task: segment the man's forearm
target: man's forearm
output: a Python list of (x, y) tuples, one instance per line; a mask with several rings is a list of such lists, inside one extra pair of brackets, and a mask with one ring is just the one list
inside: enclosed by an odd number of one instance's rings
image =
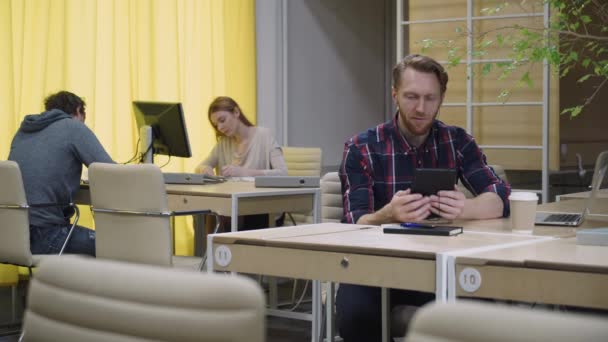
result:
[(500, 197), (496, 193), (490, 192), (485, 192), (474, 198), (465, 200), (463, 212), (460, 218), (467, 219), (486, 219), (502, 217), (504, 204)]
[(379, 210), (375, 212), (368, 214), (363, 215), (357, 220), (356, 224), (380, 225), (385, 223), (389, 223), (393, 222), (392, 217), (390, 214), (390, 209), (387, 207), (391, 204), (389, 203)]

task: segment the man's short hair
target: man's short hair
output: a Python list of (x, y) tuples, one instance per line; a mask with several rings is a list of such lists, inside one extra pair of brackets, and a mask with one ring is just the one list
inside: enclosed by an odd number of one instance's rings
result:
[(73, 115), (77, 115), (77, 110), (80, 106), (83, 114), (85, 111), (86, 104), (83, 99), (76, 95), (70, 92), (66, 91), (62, 91), (50, 95), (46, 98), (44, 102), (46, 111), (54, 109), (59, 109), (68, 114)]
[(393, 86), (396, 90), (399, 86), (401, 81), (401, 75), (407, 68), (411, 68), (420, 72), (431, 73), (435, 74), (439, 82), (442, 96), (446, 92), (448, 80), (448, 75), (443, 66), (433, 59), (429, 57), (417, 54), (412, 54), (405, 57), (395, 65), (392, 72), (393, 82)]

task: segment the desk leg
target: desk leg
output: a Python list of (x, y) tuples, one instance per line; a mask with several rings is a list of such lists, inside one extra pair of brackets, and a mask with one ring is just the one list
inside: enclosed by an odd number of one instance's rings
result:
[(238, 231), (238, 211), (239, 213), (238, 202), (239, 198), (235, 195), (233, 193), (232, 197), (231, 224), (231, 232), (235, 232)]
[(11, 312), (12, 314), (11, 319), (12, 317), (11, 323), (13, 324), (18, 323), (17, 315), (16, 311), (17, 299), (17, 285), (12, 285), (11, 288)]
[(335, 305), (334, 301), (335, 287), (335, 283), (331, 282), (327, 282), (326, 300), (325, 304), (326, 314), (326, 342), (333, 342), (335, 334), (334, 327), (334, 309)]
[(170, 220), (170, 224), (172, 237), (173, 246), (172, 244), (173, 251), (174, 256), (175, 255), (176, 247), (176, 229), (175, 220), (175, 216), (171, 216)]
[(267, 279), (268, 279), (269, 293), (268, 292), (269, 307), (272, 309), (277, 309), (278, 307), (278, 289), (277, 278), (273, 276), (268, 276)]
[(382, 327), (382, 342), (390, 342), (390, 304), (389, 306), (390, 300), (390, 289), (383, 287), (381, 289), (381, 305)]
[(446, 290), (446, 302), (453, 302), (457, 300), (456, 291), (456, 279), (455, 260), (455, 256), (447, 255), (446, 266), (446, 270), (445, 274), (447, 287)]
[(321, 223), (322, 220), (321, 215), (321, 205), (320, 194), (320, 190), (319, 190), (314, 194), (313, 207), (313, 223)]
[(448, 260), (448, 256), (439, 252), (436, 256), (436, 291), (435, 293), (437, 302), (446, 302), (448, 294), (447, 283), (448, 273), (447, 264)]
[(312, 333), (311, 340), (314, 342), (320, 342), (319, 340), (321, 332), (321, 323), (322, 319), (321, 308), (321, 282), (317, 280), (313, 280), (312, 283)]
[(209, 273), (213, 273), (214, 271), (214, 261), (213, 244), (213, 240), (214, 236), (212, 235), (208, 235), (207, 238), (207, 252), (206, 250), (207, 256), (207, 272)]

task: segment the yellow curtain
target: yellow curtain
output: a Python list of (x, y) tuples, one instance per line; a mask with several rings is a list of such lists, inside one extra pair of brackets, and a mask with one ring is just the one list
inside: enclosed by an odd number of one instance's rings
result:
[[(87, 104), (87, 123), (116, 162), (125, 162), (135, 154), (138, 136), (131, 106), (132, 100), (178, 101), (183, 103), (193, 156), (189, 159), (173, 158), (162, 170), (192, 172), (197, 163), (205, 157), (216, 140), (206, 114), (207, 106), (215, 96), (226, 95), (234, 97), (255, 123), (255, 47), (254, 0), (2, 0), (0, 4), (0, 126), (0, 159), (8, 156), (11, 140), (25, 114), (42, 112), (44, 97), (63, 88), (84, 97)], [(188, 222), (178, 220), (176, 241), (178, 254), (192, 254), (192, 228)], [(90, 212), (81, 221), (82, 225), (92, 226)], [(161, 166), (169, 160), (160, 155), (155, 162)]]

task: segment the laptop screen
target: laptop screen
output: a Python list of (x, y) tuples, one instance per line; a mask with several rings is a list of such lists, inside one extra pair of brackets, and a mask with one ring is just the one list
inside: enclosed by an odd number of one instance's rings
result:
[(604, 151), (598, 155), (596, 162), (591, 188), (591, 192), (588, 201), (585, 213), (587, 218), (594, 220), (608, 221), (608, 151)]

